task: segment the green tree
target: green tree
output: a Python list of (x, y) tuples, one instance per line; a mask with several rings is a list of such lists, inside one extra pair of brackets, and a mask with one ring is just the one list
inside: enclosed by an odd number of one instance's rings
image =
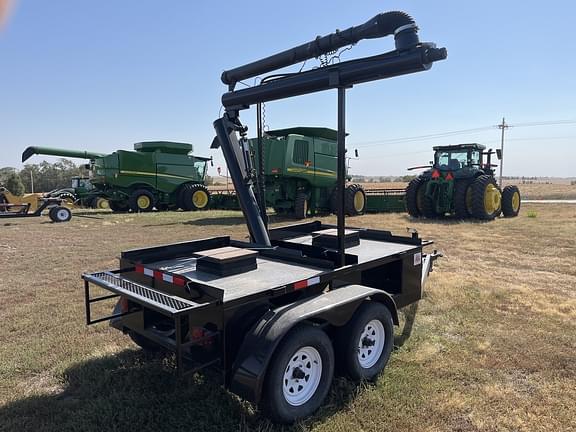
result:
[(23, 195), (25, 191), (24, 186), (20, 177), (16, 172), (14, 172), (6, 179), (5, 186), (12, 194), (19, 196)]

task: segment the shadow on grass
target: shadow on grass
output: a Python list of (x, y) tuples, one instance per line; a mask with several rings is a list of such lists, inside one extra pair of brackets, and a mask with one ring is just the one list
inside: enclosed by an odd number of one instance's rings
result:
[[(234, 215), (215, 215), (211, 217), (206, 217), (184, 221), (176, 221), (159, 224), (144, 225), (144, 227), (161, 226), (189, 225), (192, 226), (236, 226), (246, 224), (246, 220), (238, 210), (238, 216)], [(268, 215), (270, 223), (288, 222), (293, 223), (298, 221), (289, 217), (273, 215)]]
[(174, 372), (171, 357), (147, 354), (141, 351), (126, 350), (120, 353), (75, 364), (63, 373), (62, 391), (43, 395), (37, 395), (10, 402), (0, 408), (0, 431), (23, 431), (34, 430), (46, 432), (79, 431), (122, 431), (126, 430), (145, 431), (240, 431), (244, 430), (265, 431), (301, 431), (341, 410), (358, 391), (358, 387), (343, 378), (336, 378), (324, 405), (315, 416), (291, 427), (275, 425), (255, 411), (251, 405), (223, 389), (217, 373), (196, 374), (187, 378), (177, 378)]
[(412, 223), (416, 222), (420, 224), (445, 225), (455, 225), (464, 224), (479, 225), (489, 223), (493, 221), (489, 220), (481, 220), (472, 218), (464, 219), (460, 219), (453, 216), (446, 216), (435, 218), (418, 218), (405, 214), (402, 219)]

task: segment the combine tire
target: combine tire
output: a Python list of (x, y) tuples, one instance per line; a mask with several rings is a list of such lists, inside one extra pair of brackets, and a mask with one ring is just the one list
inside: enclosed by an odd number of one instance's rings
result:
[(110, 209), (110, 205), (109, 201), (105, 198), (101, 197), (94, 197), (90, 203), (90, 207), (94, 209), (98, 209), (103, 210)]
[(188, 183), (183, 186), (179, 196), (180, 208), (186, 211), (190, 211), (203, 210), (208, 208), (210, 199), (210, 194), (207, 188), (200, 184), (192, 184)]
[(140, 189), (133, 192), (130, 196), (128, 203), (131, 210), (135, 212), (148, 212), (152, 211), (155, 205), (155, 199), (153, 194), (149, 191), (145, 189)]
[(406, 189), (406, 207), (408, 212), (410, 216), (414, 217), (418, 217), (422, 216), (423, 204), (424, 193), (427, 180), (417, 177), (410, 181)]
[(283, 423), (290, 423), (309, 416), (319, 408), (328, 393), (332, 381), (334, 370), (334, 353), (332, 344), (325, 332), (316, 327), (305, 325), (300, 325), (291, 330), (282, 340), (277, 348), (271, 361), (264, 385), (264, 394), (262, 400), (262, 408), (273, 421)]
[(354, 216), (363, 214), (366, 208), (366, 195), (361, 185), (357, 184), (351, 184), (346, 187), (345, 192), (345, 210), (346, 214), (350, 216)]
[(456, 180), (454, 187), (454, 211), (456, 218), (460, 219), (464, 219), (468, 218), (472, 216), (472, 196), (470, 186), (471, 182), (468, 180)]
[(519, 190), (517, 186), (510, 185), (504, 188), (502, 194), (502, 212), (505, 217), (516, 217), (520, 211), (521, 203), (521, 198)]
[(501, 213), (501, 193), (493, 176), (487, 175), (481, 175), (474, 180), (474, 181), (470, 186), (471, 192), (471, 204), (472, 216), (481, 220), (492, 220)]
[(127, 203), (120, 201), (115, 201), (109, 200), (109, 205), (110, 209), (114, 212), (126, 212), (129, 210), (129, 206)]
[(337, 337), (337, 350), (338, 358), (342, 359), (344, 371), (352, 380), (357, 381), (367, 380), (375, 381), (386, 365), (390, 357), (394, 343), (394, 332), (392, 316), (388, 308), (381, 303), (370, 301), (360, 306), (350, 321), (339, 330)]
[(294, 209), (292, 214), (294, 219), (306, 219), (308, 212), (308, 199), (307, 194), (302, 192), (298, 192), (294, 204)]
[(56, 223), (66, 222), (70, 220), (72, 216), (72, 212), (67, 207), (59, 206), (55, 206), (57, 207), (52, 207), (49, 212), (49, 216), (52, 221)]

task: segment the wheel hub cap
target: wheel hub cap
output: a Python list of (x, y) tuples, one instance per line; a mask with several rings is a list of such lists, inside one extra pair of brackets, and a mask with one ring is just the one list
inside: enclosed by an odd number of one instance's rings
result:
[(144, 195), (138, 197), (137, 202), (138, 207), (143, 209), (148, 207), (150, 205), (150, 201), (149, 197), (148, 197)]
[(319, 385), (322, 373), (322, 362), (320, 354), (315, 348), (309, 346), (301, 348), (292, 355), (287, 365), (283, 378), (283, 396), (288, 403), (293, 406), (298, 406), (302, 405), (311, 399), (315, 393)]
[(195, 206), (199, 208), (202, 208), (206, 206), (208, 202), (208, 198), (205, 192), (201, 191), (198, 191), (193, 194), (192, 200)]
[(357, 212), (361, 212), (364, 208), (365, 203), (365, 199), (364, 195), (361, 191), (357, 191), (355, 195), (354, 196), (354, 207)]
[(512, 207), (515, 212), (516, 212), (519, 210), (520, 204), (520, 196), (518, 192), (516, 192), (513, 194), (512, 201)]
[(370, 368), (376, 364), (382, 355), (385, 341), (385, 333), (383, 324), (378, 320), (372, 320), (366, 324), (360, 336), (357, 349), (358, 359), (360, 366), (365, 369)]
[(496, 212), (500, 208), (501, 204), (501, 194), (497, 187), (493, 184), (489, 184), (485, 190), (484, 203), (485, 211), (489, 214)]

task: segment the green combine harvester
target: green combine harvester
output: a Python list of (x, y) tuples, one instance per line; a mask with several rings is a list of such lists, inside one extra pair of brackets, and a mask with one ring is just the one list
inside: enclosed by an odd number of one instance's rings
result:
[(22, 163), (35, 154), (87, 159), (91, 162), (87, 166), (93, 174), (89, 182), (94, 186), (91, 190), (79, 185), (73, 189), (73, 198), (102, 208), (100, 200), (106, 199), (111, 210), (121, 212), (131, 210), (137, 212), (147, 212), (155, 208), (159, 210), (175, 209), (179, 208), (186, 211), (207, 209), (210, 201), (210, 194), (205, 185), (208, 158), (190, 155), (193, 149), (192, 144), (163, 141), (134, 143), (134, 151), (119, 150), (107, 155), (100, 153), (40, 147), (29, 147), (23, 152)]
[(493, 168), (497, 166), (491, 163), (492, 150), (487, 151), (484, 145), (473, 143), (434, 147), (434, 160), (432, 165), (412, 168), (429, 168), (410, 182), (406, 190), (406, 204), (409, 214), (414, 217), (435, 218), (453, 214), (458, 219), (474, 218), (482, 220), (492, 220), (502, 214), (506, 217), (514, 217), (518, 215), (522, 203), (518, 186), (510, 185), (501, 190), (496, 181)]
[[(273, 208), (277, 214), (300, 219), (319, 214), (335, 213), (336, 206), (337, 131), (328, 128), (314, 127), (295, 127), (266, 132), (262, 140), (265, 194), (267, 207)], [(404, 189), (379, 189), (366, 191), (360, 184), (350, 183), (345, 187), (345, 214), (352, 216), (370, 212), (405, 212)], [(215, 208), (238, 208), (238, 204), (222, 193), (214, 196)], [(259, 160), (255, 151), (257, 139), (249, 139), (254, 166), (258, 166)]]

